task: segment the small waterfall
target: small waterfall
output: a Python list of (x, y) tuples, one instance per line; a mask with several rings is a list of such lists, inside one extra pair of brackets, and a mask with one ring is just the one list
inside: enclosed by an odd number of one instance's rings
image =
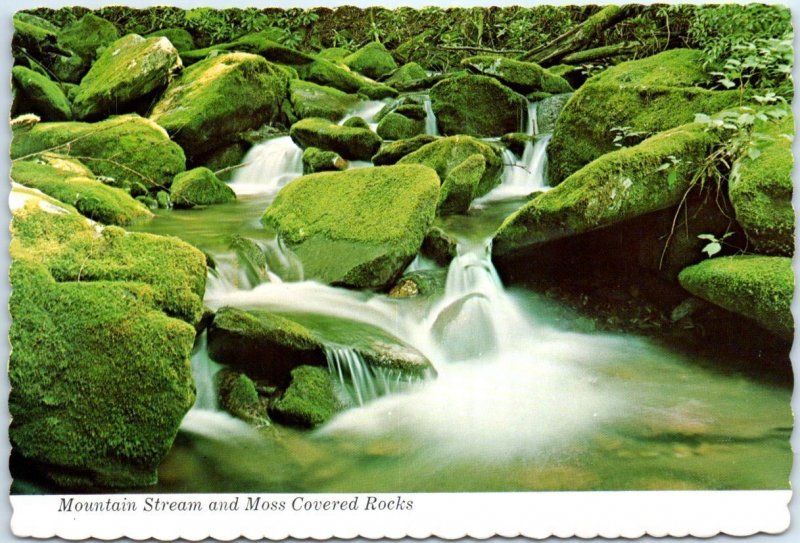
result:
[(303, 173), (302, 158), (303, 151), (295, 144), (289, 136), (284, 136), (265, 141), (256, 145), (248, 151), (243, 161), (244, 166), (237, 170), (232, 181), (229, 185), (237, 195), (270, 194), (275, 194), (286, 184)]
[(501, 153), (505, 166), (500, 184), (488, 194), (475, 201), (474, 205), (480, 205), (487, 202), (524, 197), (538, 190), (546, 189), (547, 183), (546, 179), (547, 159), (547, 146), (551, 138), (550, 134), (540, 136), (536, 143), (527, 142), (522, 157), (518, 159), (511, 150), (506, 149)]
[(218, 411), (218, 400), (215, 381), (215, 376), (222, 366), (213, 361), (208, 355), (206, 334), (204, 331), (200, 336), (191, 359), (192, 372), (194, 377), (196, 390), (196, 399), (192, 410)]
[(341, 126), (344, 122), (353, 117), (360, 117), (366, 121), (372, 131), (376, 131), (378, 123), (374, 119), (377, 114), (381, 111), (386, 104), (383, 101), (373, 100), (361, 102), (339, 122)]
[(426, 116), (425, 119), (425, 134), (428, 135), (439, 136), (436, 118), (432, 108), (431, 100), (429, 95), (425, 95), (424, 100), (424, 108)]
[(533, 102), (529, 101), (527, 105), (527, 114), (526, 135), (531, 136), (538, 135), (539, 133), (537, 107), (538, 109), (538, 102)]
[(334, 379), (341, 394), (349, 403), (360, 406), (381, 396), (399, 391), (414, 381), (400, 372), (388, 369), (369, 365), (357, 351), (348, 347), (337, 347), (329, 346), (325, 350), (329, 370)]

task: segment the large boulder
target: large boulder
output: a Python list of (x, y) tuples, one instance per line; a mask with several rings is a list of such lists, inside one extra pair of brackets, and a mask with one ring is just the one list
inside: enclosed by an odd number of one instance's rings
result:
[(486, 159), (480, 154), (473, 154), (452, 169), (443, 180), (440, 192), (439, 202), (437, 206), (437, 214), (441, 216), (451, 214), (462, 214), (466, 213), (479, 190), (481, 179), (486, 170)]
[(625, 148), (607, 154), (584, 167), (555, 188), (536, 197), (504, 221), (493, 242), (493, 254), (502, 256), (533, 245), (586, 232), (677, 205), (691, 187), (698, 165), (703, 162), (715, 139), (698, 124), (689, 124), (658, 134), (633, 147)]
[(745, 156), (734, 165), (728, 187), (729, 196), (735, 210), (737, 222), (742, 226), (753, 249), (759, 253), (792, 256), (794, 248), (794, 210), (792, 206), (792, 196), (793, 186), (791, 173), (793, 164), (792, 145), (794, 131), (793, 118), (791, 113), (777, 122), (758, 122), (753, 130), (765, 137), (756, 144), (754, 157)]
[(107, 116), (113, 113), (121, 113), (148, 106), (155, 93), (166, 87), (173, 73), (182, 67), (178, 52), (166, 38), (160, 37), (145, 39), (135, 34), (130, 34), (111, 44), (100, 56), (82, 80), (73, 105), (75, 113), (78, 118), (89, 120)]
[(480, 137), (495, 137), (519, 130), (527, 105), (525, 97), (513, 91), (493, 78), (480, 75), (460, 75), (439, 82), (430, 91), (431, 104), (436, 117), (439, 131), (445, 135), (465, 134)]
[(399, 83), (403, 83), (405, 84), (414, 81), (422, 80), (428, 77), (427, 71), (421, 66), (415, 62), (410, 62), (397, 69), (386, 79), (383, 81), (388, 85), (393, 86)]
[(12, 70), (12, 78), (16, 94), (14, 102), (15, 114), (22, 113), (36, 113), (43, 121), (64, 121), (72, 119), (72, 109), (70, 103), (60, 86), (45, 76), (41, 74), (23, 66), (15, 66)]
[[(591, 161), (621, 145), (633, 145), (654, 134), (693, 121), (696, 113), (713, 113), (738, 104), (740, 98), (738, 91), (711, 91), (695, 86), (707, 81), (708, 77), (703, 68), (703, 52), (686, 49), (674, 49), (643, 59), (621, 63), (590, 79), (573, 94), (559, 115), (552, 139), (548, 146), (549, 166), (548, 176), (551, 184), (556, 185)], [(622, 141), (614, 141), (618, 136), (622, 136)]]
[[(453, 136), (438, 139), (405, 156), (399, 160), (397, 164), (422, 164), (433, 168), (443, 182), (447, 181), (451, 173), (470, 157), (477, 154), (484, 158), (485, 164), (477, 184), (472, 190), (472, 198), (477, 198), (487, 193), (499, 183), (503, 165), (501, 154), (492, 146), (475, 138), (467, 136)], [(467, 170), (462, 170), (463, 174)], [(450, 180), (455, 181), (454, 177)]]
[(281, 114), (281, 105), (288, 92), (288, 77), (284, 71), (257, 55), (246, 53), (223, 53), (199, 62), (186, 69), (169, 86), (161, 98), (153, 107), (150, 119), (166, 129), (183, 148), (189, 157), (195, 157), (237, 141), (240, 134), (277, 120)]
[(383, 117), (380, 121), (376, 129), (377, 133), (381, 138), (389, 140), (399, 140), (411, 138), (425, 133), (425, 124), (424, 120), (412, 118), (397, 112), (392, 112)]
[(134, 115), (123, 115), (95, 123), (70, 122), (39, 123), (29, 128), (22, 127), (14, 130), (11, 146), (11, 158), (17, 159), (48, 151), (79, 157), (95, 174), (112, 178), (121, 186), (143, 185), (147, 189), (169, 186), (176, 174), (185, 170), (185, 156), (182, 149), (170, 139), (166, 131), (150, 120)]
[(415, 164), (407, 164), (336, 172), (324, 172), (302, 177), (284, 187), (262, 217), (264, 224), (273, 227), (302, 261), (306, 278), (357, 288), (382, 288), (389, 287), (416, 255), (435, 214), (440, 180), (432, 168)]
[(295, 66), (301, 79), (337, 89), (347, 93), (363, 93), (376, 100), (397, 95), (397, 91), (386, 85), (382, 85), (351, 70), (347, 67), (318, 57), (311, 63)]
[(327, 370), (318, 367), (308, 366), (300, 366), (291, 371), (291, 383), (282, 394), (271, 402), (269, 408), (269, 414), (275, 420), (284, 424), (306, 428), (314, 428), (329, 420), (343, 407), (336, 394), (335, 385), (332, 378)]
[(205, 48), (188, 51), (182, 51), (181, 57), (185, 64), (189, 65), (223, 52), (245, 52), (259, 55), (272, 62), (289, 65), (300, 65), (312, 62), (314, 58), (306, 54), (282, 45), (278, 42), (284, 32), (278, 29), (271, 28), (242, 36), (231, 42), (214, 44)]
[(11, 313), (9, 377), (12, 388), (8, 404), (13, 421), (8, 431), (14, 452), (52, 480), (64, 486), (139, 487), (156, 483), (159, 463), (169, 450), (182, 419), (195, 399), (189, 357), (196, 333), (192, 325), (179, 318), (194, 319), (194, 311), (184, 311), (169, 301), (181, 292), (191, 297), (193, 306), (201, 308), (206, 269), (201, 252), (177, 239), (126, 233), (115, 226), (99, 231), (83, 217), (65, 207), (57, 207), (29, 189), (12, 189), (12, 224)]
[(191, 208), (197, 206), (204, 206), (234, 201), (236, 196), (233, 190), (227, 185), (218, 179), (212, 171), (204, 167), (199, 167), (176, 175), (171, 187), (171, 200), (175, 207)]
[(348, 110), (352, 108), (358, 101), (357, 97), (334, 88), (296, 79), (292, 79), (289, 88), (290, 93), (289, 98), (296, 116), (300, 119), (315, 117), (336, 121), (344, 117)]
[(57, 36), (60, 29), (52, 23), (40, 17), (20, 11), (14, 14), (12, 21), (14, 32), (12, 39), (12, 51), (16, 61), (24, 63), (29, 60), (25, 55), (30, 55), (39, 60), (44, 60), (50, 55), (63, 52), (57, 45)]
[(396, 164), (402, 158), (407, 155), (436, 140), (436, 136), (423, 134), (407, 139), (403, 139), (391, 142), (384, 142), (379, 151), (371, 159), (375, 166)]
[(485, 55), (481, 55), (462, 59), (461, 64), (473, 72), (495, 78), (507, 86), (521, 93), (542, 92), (556, 94), (569, 92), (573, 90), (568, 82), (559, 76), (552, 73), (533, 62), (526, 62), (500, 57)]
[(352, 69), (372, 79), (378, 79), (384, 77), (397, 69), (397, 65), (392, 56), (382, 44), (378, 42), (370, 42), (343, 59), (343, 63)]
[(120, 37), (117, 28), (110, 22), (88, 11), (82, 18), (67, 25), (58, 33), (58, 45), (62, 48), (75, 53), (80, 60), (78, 69), (84, 73), (103, 50)]
[(752, 319), (764, 328), (785, 339), (791, 340), (795, 332), (791, 310), (791, 304), (794, 291), (794, 277), (790, 258), (753, 255), (740, 255), (736, 256), (713, 258), (685, 269), (679, 276), (680, 283), (687, 290), (693, 294), (725, 309)]
[(22, 185), (36, 189), (60, 201), (75, 207), (80, 213), (89, 218), (105, 224), (126, 225), (138, 219), (148, 218), (153, 215), (143, 205), (135, 200), (126, 192), (121, 189), (108, 186), (95, 179), (93, 174), (79, 162), (51, 155), (38, 159), (12, 162), (11, 175), (12, 180)]
[(368, 160), (379, 150), (381, 143), (381, 138), (369, 129), (338, 125), (325, 119), (317, 118), (308, 118), (297, 122), (290, 128), (290, 135), (293, 141), (301, 148), (315, 147), (336, 152), (344, 158), (354, 160)]

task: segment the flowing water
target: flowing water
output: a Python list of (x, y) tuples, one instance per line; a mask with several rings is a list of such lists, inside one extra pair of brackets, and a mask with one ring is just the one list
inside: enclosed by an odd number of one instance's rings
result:
[(426, 94), (424, 98), (423, 104), (426, 117), (425, 118), (425, 134), (428, 135), (438, 136), (439, 135), (437, 123), (435, 115), (433, 111), (430, 96)]
[[(159, 492), (260, 491), (308, 491), (333, 492), (786, 488), (791, 462), (789, 443), (792, 421), (789, 390), (759, 383), (737, 375), (709, 371), (696, 361), (630, 336), (570, 331), (570, 312), (544, 301), (531, 291), (505, 289), (491, 261), (491, 235), (505, 216), (524, 203), (523, 195), (544, 188), (547, 138), (545, 134), (507, 165), (501, 184), (466, 215), (446, 218), (439, 224), (459, 240), (458, 254), (448, 268), (444, 291), (426, 299), (396, 299), (303, 281), (296, 264), (271, 232), (261, 229), (258, 219), (279, 188), (297, 175), (297, 151), (281, 137), (253, 147), (232, 184), (240, 197), (237, 202), (196, 210), (163, 212), (138, 229), (181, 237), (213, 255), (218, 265), (204, 300), (211, 307), (259, 308), (287, 315), (305, 323), (326, 323), (343, 337), (357, 337), (365, 330), (379, 331), (415, 347), (435, 365), (437, 378), (405, 383), (400, 376), (373, 370), (345, 340), (327, 349), (329, 371), (351, 406), (318, 430), (308, 433), (275, 426), (257, 430), (214, 409), (213, 374), (219, 367), (208, 358), (202, 337), (192, 360), (199, 400), (185, 420), (178, 440), (160, 468)], [(237, 261), (226, 240), (235, 233), (256, 240), (271, 257), (271, 276), (256, 284), (238, 279)], [(369, 102), (352, 113), (371, 119), (379, 105)], [(418, 259), (411, 268), (436, 268), (434, 263)], [(536, 136), (535, 120), (528, 121), (528, 134)], [(515, 171), (517, 163), (525, 163), (524, 176)], [(533, 105), (527, 119), (536, 119)]]

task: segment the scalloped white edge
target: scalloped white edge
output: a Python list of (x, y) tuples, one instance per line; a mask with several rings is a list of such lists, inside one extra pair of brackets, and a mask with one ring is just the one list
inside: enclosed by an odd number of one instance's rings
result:
[[(162, 540), (184, 539), (194, 541), (210, 538), (227, 541), (242, 537), (252, 539), (405, 538), (455, 538), (524, 537), (539, 539), (552, 536), (573, 537), (637, 538), (642, 536), (709, 537), (722, 533), (734, 536), (746, 536), (758, 533), (778, 534), (788, 529), (790, 521), (788, 505), (792, 495), (791, 490), (766, 490), (762, 491), (664, 491), (481, 493), (315, 494), (143, 494), (44, 496), (9, 496), (13, 510), (10, 529), (19, 537), (51, 538), (56, 536), (67, 540), (128, 538), (136, 540), (151, 538)], [(239, 496), (240, 511), (212, 512), (144, 512), (143, 507), (147, 498), (171, 501), (199, 501), (206, 508), (211, 501), (232, 500)], [(64, 498), (79, 501), (104, 501), (108, 499), (138, 503), (137, 512), (57, 512)], [(308, 500), (351, 500), (357, 497), (360, 508), (356, 511), (293, 512), (290, 504), (297, 498)], [(368, 495), (387, 500), (401, 499), (413, 501), (413, 509), (402, 511), (366, 511), (363, 507)], [(246, 499), (256, 497), (266, 500), (285, 500), (287, 509), (282, 512), (242, 511)]]

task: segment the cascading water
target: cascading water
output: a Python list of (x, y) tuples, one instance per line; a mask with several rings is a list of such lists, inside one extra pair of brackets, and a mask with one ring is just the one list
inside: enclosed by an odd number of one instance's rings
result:
[(331, 346), (326, 348), (326, 355), (329, 370), (335, 381), (340, 393), (350, 405), (361, 406), (386, 394), (399, 392), (414, 380), (407, 378), (399, 371), (394, 371), (369, 365), (355, 349), (341, 346)]
[(386, 104), (382, 101), (374, 100), (360, 102), (356, 107), (346, 114), (344, 118), (338, 123), (341, 125), (349, 119), (355, 117), (359, 117), (365, 120), (369, 126), (371, 130), (376, 131), (378, 123), (375, 121), (375, 117), (383, 108)]
[(436, 117), (433, 111), (430, 96), (426, 94), (424, 98), (425, 124), (425, 134), (428, 135), (438, 136), (439, 135)]
[(275, 194), (290, 181), (303, 174), (302, 157), (303, 152), (292, 140), (288, 135), (268, 140), (256, 145), (248, 151), (243, 161), (243, 166), (236, 171), (232, 181), (229, 185), (237, 195)]

